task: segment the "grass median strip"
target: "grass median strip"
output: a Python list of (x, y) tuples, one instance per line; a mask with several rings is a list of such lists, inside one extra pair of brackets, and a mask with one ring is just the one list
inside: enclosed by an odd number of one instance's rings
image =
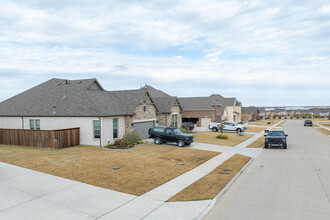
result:
[(244, 156), (239, 154), (235, 154), (216, 168), (213, 171), (184, 189), (180, 192), (168, 200), (168, 202), (183, 201), (202, 200), (213, 199), (230, 181), (248, 162), (252, 157)]
[(236, 133), (223, 133), (229, 137), (229, 139), (219, 139), (215, 137), (220, 134), (222, 133), (218, 132), (200, 132), (196, 137), (194, 141), (196, 142), (212, 144), (219, 145), (230, 146), (234, 146), (244, 141), (253, 136), (252, 134), (245, 134), (244, 136), (240, 136)]
[(264, 146), (265, 138), (266, 137), (262, 136), (255, 141), (247, 146), (246, 148), (262, 148)]
[(319, 128), (320, 130), (328, 135), (330, 135), (330, 131), (324, 128)]
[[(270, 126), (275, 124), (279, 122), (280, 121), (282, 120), (276, 119), (271, 119), (271, 120), (266, 120), (251, 122), (249, 122), (250, 125), (254, 125), (265, 126)], [(269, 121), (272, 123), (270, 124), (268, 124)]]
[[(94, 146), (81, 146), (66, 148), (58, 150), (40, 149), (31, 147), (11, 146), (6, 146), (0, 145), (0, 161), (54, 175), (118, 191), (135, 195), (141, 195), (157, 187), (205, 162), (220, 153), (215, 152), (175, 147), (177, 146), (157, 145), (149, 144), (151, 145), (142, 145), (130, 150), (109, 150)], [(180, 163), (184, 163), (184, 165), (177, 165)]]
[(259, 127), (247, 126), (245, 131), (248, 132), (258, 132), (258, 133), (267, 129), (266, 127)]

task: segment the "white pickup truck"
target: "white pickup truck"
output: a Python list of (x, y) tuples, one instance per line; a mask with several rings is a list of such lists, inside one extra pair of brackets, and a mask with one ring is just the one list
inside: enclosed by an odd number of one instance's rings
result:
[[(223, 123), (224, 127), (223, 130), (226, 131), (234, 131), (238, 133), (246, 131), (245, 130), (245, 125), (243, 124), (237, 124), (233, 122), (225, 122)], [(208, 128), (214, 132), (216, 132), (220, 129), (217, 128), (222, 124), (219, 122), (211, 122), (208, 127)]]

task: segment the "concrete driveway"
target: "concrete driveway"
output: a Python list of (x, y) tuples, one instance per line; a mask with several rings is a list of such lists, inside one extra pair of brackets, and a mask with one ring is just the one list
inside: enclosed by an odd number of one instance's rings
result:
[(260, 219), (295, 219), (299, 220), (304, 219), (330, 219), (330, 138), (322, 133), (311, 127), (303, 127), (303, 121), (289, 121), (282, 127), (288, 135), (288, 149), (264, 149), (250, 166), (238, 179), (208, 214), (204, 219), (251, 219), (255, 220)]

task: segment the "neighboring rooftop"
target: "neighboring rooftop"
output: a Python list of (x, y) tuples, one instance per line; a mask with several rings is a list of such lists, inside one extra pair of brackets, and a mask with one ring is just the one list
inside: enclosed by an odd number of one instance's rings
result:
[(216, 109), (214, 107), (215, 105), (219, 105), (219, 103), (214, 102), (211, 98), (207, 97), (186, 97), (184, 98), (179, 98), (179, 100), (181, 107), (184, 111), (189, 110), (212, 110)]
[(72, 80), (60, 79), (54, 78), (45, 82), (19, 94), (0, 103), (0, 116), (97, 116), (110, 116), (133, 115), (136, 108), (143, 96), (147, 93), (150, 95), (151, 99), (155, 99), (155, 103), (157, 110), (161, 113), (170, 111), (171, 105), (175, 104), (177, 97), (172, 97), (165, 93), (150, 86), (135, 90), (105, 91), (100, 84), (95, 78), (90, 79)]

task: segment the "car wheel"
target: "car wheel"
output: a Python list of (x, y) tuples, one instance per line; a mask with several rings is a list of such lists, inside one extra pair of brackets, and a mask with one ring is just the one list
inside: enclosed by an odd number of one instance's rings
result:
[(265, 143), (264, 148), (268, 148), (268, 144), (266, 144)]
[(182, 140), (178, 140), (177, 142), (177, 146), (182, 147), (186, 146), (185, 145), (184, 141)]
[(283, 149), (287, 149), (287, 145), (285, 145), (287, 144), (283, 145)]
[(219, 130), (215, 127), (213, 127), (212, 130), (213, 132), (217, 132)]
[(162, 142), (160, 138), (158, 136), (156, 139), (155, 137), (154, 143), (157, 144), (161, 144)]
[(239, 127), (236, 131), (237, 133), (241, 133), (242, 131)]

